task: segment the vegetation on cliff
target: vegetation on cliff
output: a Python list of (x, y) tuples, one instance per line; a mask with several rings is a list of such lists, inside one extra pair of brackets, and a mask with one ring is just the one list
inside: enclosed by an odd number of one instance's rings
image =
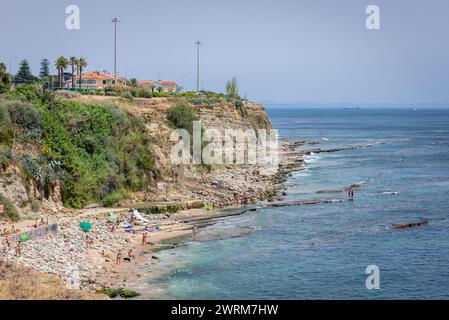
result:
[[(154, 160), (150, 150), (150, 141), (146, 134), (143, 122), (132, 118), (122, 110), (114, 106), (84, 104), (59, 98), (37, 86), (23, 85), (17, 87), (15, 91), (0, 100), (0, 167), (6, 168), (6, 162), (20, 167), (24, 181), (29, 181), (28, 186), (32, 187), (36, 198), (49, 197), (52, 193), (56, 184), (60, 183), (62, 200), (65, 206), (79, 208), (90, 203), (104, 200), (109, 204), (126, 195), (126, 190), (139, 191), (147, 188), (151, 172), (154, 168)], [(20, 146), (29, 148), (21, 151)]]

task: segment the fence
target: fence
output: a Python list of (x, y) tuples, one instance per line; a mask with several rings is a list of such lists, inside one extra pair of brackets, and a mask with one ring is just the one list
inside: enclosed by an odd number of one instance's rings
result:
[(15, 235), (10, 238), (12, 243), (13, 242), (17, 242), (19, 241), (23, 242), (42, 237), (50, 233), (56, 233), (58, 229), (58, 227), (56, 223), (54, 224), (48, 225), (24, 232), (18, 235)]

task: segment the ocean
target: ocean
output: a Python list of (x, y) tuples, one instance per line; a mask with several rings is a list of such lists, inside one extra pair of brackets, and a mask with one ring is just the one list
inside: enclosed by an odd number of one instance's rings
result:
[[(425, 108), (393, 108), (348, 110), (343, 108), (311, 108), (288, 106), (267, 106), (267, 110), (274, 127), (279, 130), (280, 137), (295, 140), (319, 141), (321, 145), (311, 147), (329, 148), (371, 144), (371, 147), (312, 155), (307, 158), (304, 170), (296, 172), (288, 179), (286, 200), (315, 199), (347, 199), (346, 193), (316, 193), (321, 190), (343, 188), (355, 183), (362, 183), (361, 188), (356, 190), (354, 201), (308, 206), (266, 208), (240, 216), (227, 218), (214, 225), (199, 231), (201, 241), (191, 241), (159, 254), (160, 261), (147, 270), (163, 272), (161, 278), (143, 283), (145, 298), (156, 299), (449, 299), (449, 109)], [(379, 268), (379, 289), (366, 289), (366, 268), (372, 264)], [(391, 224), (415, 222), (427, 219), (429, 225), (404, 229), (392, 229)]]

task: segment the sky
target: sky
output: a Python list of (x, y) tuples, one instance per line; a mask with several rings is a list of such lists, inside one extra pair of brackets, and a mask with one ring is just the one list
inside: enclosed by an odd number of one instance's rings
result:
[[(201, 47), (201, 87), (206, 90), (223, 91), (227, 81), (236, 75), (241, 95), (257, 101), (289, 101), (327, 103), (449, 103), (449, 1), (445, 0), (178, 0), (163, 1), (143, 0), (113, 1), (109, 0), (0, 0), (0, 60), (8, 66), (11, 58), (12, 70), (16, 72), (20, 60), (27, 58), (35, 74), (39, 73), (39, 62), (44, 57), (53, 61), (59, 56), (83, 56), (87, 61), (89, 70), (113, 70), (113, 16), (122, 20), (118, 25), (117, 71), (128, 78), (175, 80), (187, 90), (194, 90), (196, 85), (196, 40), (204, 43)], [(380, 10), (380, 30), (368, 30), (365, 25), (366, 9), (370, 5), (377, 5)], [(80, 10), (80, 30), (66, 29), (67, 5), (77, 5)]]

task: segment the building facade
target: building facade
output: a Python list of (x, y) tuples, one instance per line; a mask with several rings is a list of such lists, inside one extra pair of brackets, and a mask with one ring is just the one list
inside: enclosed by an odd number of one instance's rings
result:
[(174, 81), (151, 80), (150, 80), (140, 80), (139, 82), (138, 80), (138, 85), (143, 88), (146, 88), (151, 89), (152, 92), (178, 92), (179, 88), (176, 82)]
[[(95, 71), (95, 72), (86, 73), (81, 76), (81, 88), (94, 89), (104, 89), (105, 87), (114, 85), (114, 76), (106, 72)], [(117, 75), (117, 85), (121, 86), (125, 84), (124, 78)], [(79, 89), (80, 80), (78, 76), (74, 77), (75, 81), (75, 87)]]

